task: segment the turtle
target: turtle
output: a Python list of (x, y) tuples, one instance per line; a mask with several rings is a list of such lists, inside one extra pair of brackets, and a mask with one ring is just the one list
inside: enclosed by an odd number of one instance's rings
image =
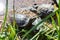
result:
[[(47, 16), (52, 12), (54, 11), (54, 8), (51, 2), (51, 4), (44, 4), (44, 3), (43, 4), (39, 4), (39, 5), (38, 4), (35, 4), (29, 7), (22, 8), (18, 9), (15, 11), (15, 14), (17, 14), (15, 15), (17, 18), (20, 18), (18, 17), (18, 14), (20, 17), (21, 15), (24, 16), (25, 15), (26, 16), (26, 19), (29, 19), (30, 21), (29, 20), (27, 24), (30, 22), (31, 22), (31, 25), (38, 18), (40, 17), (42, 20), (44, 18)], [(11, 11), (9, 13), (10, 16), (9, 16), (11, 18), (12, 15), (13, 15), (13, 11)], [(19, 22), (20, 19), (17, 19), (18, 21), (15, 22)], [(33, 22), (31, 22), (31, 19)], [(22, 25), (21, 27), (23, 27)], [(11, 14), (11, 15), (10, 14)], [(17, 16), (16, 15), (17, 15)], [(23, 22), (22, 22), (23, 23)], [(26, 26), (26, 25), (25, 25)]]
[[(21, 11), (17, 12), (16, 10), (15, 13), (15, 18), (16, 24), (19, 26), (17, 27), (21, 27), (32, 26), (32, 22), (39, 16), (37, 14), (33, 12), (28, 9), (24, 8), (21, 8)], [(12, 23), (14, 20), (14, 14), (12, 9), (10, 12), (9, 10), (8, 18), (9, 16), (8, 21)]]

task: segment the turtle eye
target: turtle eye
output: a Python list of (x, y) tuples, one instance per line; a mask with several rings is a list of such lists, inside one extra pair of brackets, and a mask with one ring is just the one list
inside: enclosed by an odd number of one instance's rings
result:
[(54, 4), (53, 2), (53, 6), (55, 3), (57, 7), (59, 7), (58, 4), (58, 0), (53, 0)]
[(33, 4), (36, 5), (38, 4)]
[(34, 3), (33, 8), (37, 9), (39, 7), (37, 6), (39, 5), (35, 4)]
[(54, 3), (51, 4), (54, 5)]

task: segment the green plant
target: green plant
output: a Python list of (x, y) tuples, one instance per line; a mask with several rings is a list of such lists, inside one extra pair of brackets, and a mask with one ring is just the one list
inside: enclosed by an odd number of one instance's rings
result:
[[(19, 37), (18, 37), (15, 36), (18, 34), (16, 33), (16, 29), (15, 29), (15, 21), (13, 22), (13, 26), (10, 23), (7, 24), (7, 16), (8, 16), (8, 0), (6, 0), (6, 11), (5, 11), (4, 21), (2, 25), (2, 31), (0, 32), (0, 40), (14, 40)], [(14, 9), (14, 5), (13, 5), (13, 9)], [(15, 16), (14, 17), (15, 18)], [(13, 2), (14, 3), (14, 2)], [(8, 26), (7, 26), (8, 25)]]
[[(0, 40), (19, 40), (18, 36), (16, 35), (20, 32), (23, 32), (26, 34), (22, 35), (22, 39), (20, 40), (25, 40), (26, 36), (28, 40), (39, 40), (39, 37), (41, 37), (41, 40), (43, 40), (43, 38), (48, 38), (46, 39), (48, 40), (52, 40), (50, 39), (56, 40), (60, 40), (60, 5), (59, 6), (59, 9), (47, 16), (46, 18), (42, 19), (42, 21), (40, 21), (37, 25), (33, 26), (30, 30), (24, 30), (24, 29), (21, 31), (20, 29), (19, 32), (16, 32), (17, 30), (15, 27), (16, 23), (15, 25), (15, 9), (14, 2), (16, 1), (13, 1), (13, 7), (14, 19), (13, 24), (12, 26), (9, 22), (7, 27), (6, 28), (6, 23), (8, 12), (8, 0), (6, 0), (6, 12), (4, 17), (4, 21), (2, 25), (2, 31), (0, 33)], [(51, 16), (53, 28), (49, 28), (47, 25), (43, 24), (42, 28), (41, 26), (40, 29), (32, 38), (32, 35), (30, 33), (36, 29), (40, 24), (48, 20)], [(56, 14), (57, 15), (58, 25), (57, 25), (55, 21), (52, 17), (52, 16)], [(59, 5), (60, 3), (60, 0), (59, 1)], [(28, 31), (28, 32), (27, 33), (27, 31)], [(45, 37), (45, 36), (46, 36), (47, 37)], [(29, 39), (29, 37), (30, 37), (30, 38)]]

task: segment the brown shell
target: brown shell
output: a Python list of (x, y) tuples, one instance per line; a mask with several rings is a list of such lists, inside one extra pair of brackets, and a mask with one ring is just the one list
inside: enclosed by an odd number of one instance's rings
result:
[[(21, 10), (17, 11), (15, 11), (15, 13), (20, 14), (24, 14), (28, 16), (30, 17), (28, 18), (35, 18), (39, 16), (35, 13), (30, 11), (31, 10), (27, 10), (23, 8)], [(10, 12), (9, 10), (9, 15), (13, 15), (13, 10), (11, 10)], [(23, 11), (23, 9), (24, 9), (24, 10)]]

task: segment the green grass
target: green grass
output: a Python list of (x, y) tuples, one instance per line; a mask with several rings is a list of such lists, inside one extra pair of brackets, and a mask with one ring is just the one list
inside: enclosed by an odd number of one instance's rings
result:
[[(4, 20), (2, 27), (4, 28), (6, 24), (7, 17), (8, 13), (8, 0), (6, 0), (6, 9), (5, 13)], [(2, 28), (2, 30), (3, 30), (3, 29)]]
[(49, 15), (40, 22), (35, 26), (32, 27), (23, 37), (23, 39), (32, 31), (36, 29), (41, 23), (47, 20), (49, 20), (47, 19), (51, 17), (49, 16), (52, 16), (56, 13), (52, 13)]
[[(8, 12), (8, 0), (6, 0), (6, 10), (4, 18), (4, 21), (2, 25), (2, 32), (0, 38), (0, 40), (14, 40), (16, 35), (15, 25), (15, 21), (14, 20), (13, 24), (14, 22), (13, 27), (9, 22), (7, 28), (6, 27), (7, 20)], [(2, 37), (1, 38), (2, 35), (7, 35)], [(2, 33), (5, 32), (5, 34)], [(14, 6), (14, 5), (13, 4), (13, 6)], [(13, 8), (14, 10), (14, 7)]]
[[(48, 39), (47, 40), (50, 40), (53, 39), (53, 40), (60, 40), (60, 5), (59, 5), (60, 4), (60, 0), (59, 0), (59, 4), (58, 4), (59, 6), (58, 10), (55, 11), (56, 11), (47, 16), (46, 18), (42, 19), (42, 21), (41, 21), (36, 25), (31, 28), (30, 30), (25, 30), (23, 29), (24, 31), (22, 31), (20, 30), (20, 32), (24, 32), (26, 34), (22, 35), (22, 39), (21, 40), (25, 40), (27, 38), (28, 40), (38, 40), (39, 38), (42, 40), (43, 40), (43, 37)], [(15, 0), (13, 1), (13, 13), (14, 13), (14, 21), (13, 21), (13, 25), (10, 24), (9, 22), (7, 28), (5, 27), (6, 26), (7, 16), (8, 15), (8, 0), (6, 0), (6, 12), (5, 12), (4, 21), (2, 25), (2, 31), (0, 32), (0, 40), (19, 40), (19, 39), (17, 35), (19, 32), (16, 32), (17, 30), (15, 27), (16, 24), (15, 24), (15, 6), (14, 5)], [(43, 27), (40, 28), (40, 30), (33, 37), (29, 34), (33, 31), (42, 23), (49, 20), (48, 19), (51, 17), (52, 21), (53, 28), (51, 29), (46, 26), (46, 25), (43, 25)], [(58, 24), (56, 24), (55, 20), (52, 17), (55, 13), (57, 17), (57, 20), (58, 20)], [(30, 36), (32, 37), (30, 38)], [(46, 37), (44, 37), (45, 35)], [(27, 32), (27, 31), (29, 31)], [(55, 34), (55, 33), (57, 33)], [(44, 28), (44, 29), (43, 29)], [(56, 31), (56, 32), (55, 32)], [(40, 37), (41, 37), (41, 38)]]

